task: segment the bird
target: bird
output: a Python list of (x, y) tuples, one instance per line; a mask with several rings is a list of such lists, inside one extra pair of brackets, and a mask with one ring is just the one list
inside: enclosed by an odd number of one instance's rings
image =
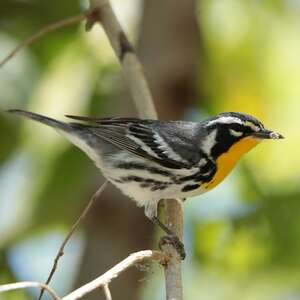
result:
[(218, 185), (230, 173), (241, 157), (265, 139), (284, 139), (280, 133), (266, 129), (258, 119), (248, 114), (237, 112), (224, 112), (200, 122), (180, 121), (165, 121), (146, 119), (117, 117), (105, 118), (65, 115), (72, 121), (64, 122), (32, 112), (18, 109), (12, 109), (7, 111), (50, 126), (84, 152), (96, 165), (101, 171), (105, 178), (115, 186), (124, 194), (135, 201), (137, 205), (144, 208), (146, 217), (159, 226), (166, 232), (165, 242), (173, 244), (182, 258), (185, 257), (184, 245), (171, 229), (158, 219), (157, 212), (158, 204), (161, 199), (176, 199), (181, 202), (187, 198), (202, 194), (209, 191)]

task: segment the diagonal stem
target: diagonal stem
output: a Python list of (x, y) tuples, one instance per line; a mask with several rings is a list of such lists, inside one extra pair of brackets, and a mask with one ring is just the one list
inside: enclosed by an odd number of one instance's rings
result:
[(81, 13), (81, 14), (70, 17), (59, 21), (42, 28), (34, 34), (30, 36), (21, 43), (14, 48), (8, 55), (1, 60), (0, 61), (0, 68), (3, 66), (11, 59), (17, 54), (25, 47), (30, 45), (36, 41), (49, 33), (57, 30), (64, 27), (70, 26), (79, 22), (87, 18), (87, 14), (85, 13)]

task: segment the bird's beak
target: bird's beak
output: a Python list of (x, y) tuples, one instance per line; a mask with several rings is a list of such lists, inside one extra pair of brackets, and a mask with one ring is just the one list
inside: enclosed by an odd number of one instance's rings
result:
[(279, 133), (265, 129), (262, 130), (258, 132), (253, 133), (252, 136), (256, 138), (263, 139), (284, 139), (284, 137)]

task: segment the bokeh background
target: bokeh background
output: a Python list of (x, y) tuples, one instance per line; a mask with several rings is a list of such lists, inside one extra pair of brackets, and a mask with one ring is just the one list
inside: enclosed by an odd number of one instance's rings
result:
[[(185, 240), (188, 256), (184, 263), (184, 299), (227, 300), (280, 300), (300, 300), (300, 137), (300, 0), (249, 1), (239, 0), (188, 0), (182, 1), (114, 0), (113, 5), (122, 23), (138, 50), (138, 54), (144, 65), (161, 119), (182, 119), (198, 121), (222, 111), (238, 111), (252, 114), (262, 120), (268, 128), (277, 130), (287, 137), (283, 141), (266, 141), (245, 157), (229, 178), (213, 191), (185, 203)], [(87, 157), (52, 130), (41, 125), (0, 112), (0, 284), (24, 280), (45, 281), (60, 243), (73, 222), (103, 179)], [(98, 25), (87, 34), (82, 24), (52, 33), (23, 50), (0, 70), (0, 110), (11, 108), (22, 108), (64, 119), (64, 114), (75, 114), (99, 116), (136, 116), (124, 80), (122, 72), (102, 30)], [(58, 294), (62, 295), (99, 275), (132, 252), (156, 247), (159, 234), (144, 216), (142, 211), (110, 186), (69, 244), (52, 284)], [(80, 12), (88, 3), (68, 0), (0, 0), (0, 59), (23, 39), (47, 24)], [(146, 273), (133, 268), (111, 284), (113, 299), (164, 299), (163, 269), (151, 265)], [(30, 290), (0, 294), (0, 300), (27, 300), (37, 296), (36, 291)], [(101, 291), (97, 291), (85, 299), (102, 299)]]

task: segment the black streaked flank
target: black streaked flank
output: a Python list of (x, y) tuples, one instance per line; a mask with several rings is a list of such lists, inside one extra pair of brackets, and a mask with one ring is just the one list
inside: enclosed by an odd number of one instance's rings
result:
[(128, 176), (124, 177), (121, 177), (120, 179), (122, 183), (133, 182), (131, 181), (136, 182), (144, 182), (145, 180), (146, 179), (141, 177), (135, 176)]
[(128, 54), (129, 52), (134, 53), (134, 49), (129, 41), (123, 31), (121, 31), (119, 35), (120, 51), (119, 57), (120, 61), (123, 61), (124, 58), (127, 52)]
[(200, 182), (204, 183), (205, 182), (209, 182), (214, 176), (217, 170), (216, 165), (209, 160), (207, 160), (207, 162), (204, 166), (200, 167), (198, 171), (193, 174), (179, 178), (178, 182), (181, 183), (188, 181)]
[(168, 186), (166, 185), (155, 185), (157, 186), (153, 186), (151, 189), (151, 191), (162, 190), (166, 189)]
[(123, 182), (119, 179), (108, 176), (107, 178), (111, 181), (118, 183), (122, 183)]
[(120, 182), (121, 183), (135, 182), (140, 183), (140, 187), (145, 188), (150, 188), (152, 192), (153, 191), (166, 189), (168, 186), (172, 184), (172, 182), (165, 182), (156, 180), (149, 178), (145, 178), (132, 175), (134, 176), (121, 177)]
[(194, 184), (192, 185), (185, 185), (182, 189), (181, 191), (184, 192), (188, 192), (199, 188), (201, 186), (198, 184)]
[(146, 165), (142, 163), (134, 162), (123, 162), (115, 165), (116, 168), (130, 170), (145, 170), (152, 174), (154, 174), (161, 175), (166, 177), (170, 177), (170, 178), (174, 176), (172, 173), (166, 170), (160, 169), (155, 167), (151, 167)]
[(120, 179), (122, 182), (123, 183), (135, 181), (133, 182), (140, 182), (148, 184), (168, 185), (172, 183), (170, 182), (166, 182), (155, 180), (151, 178), (145, 178), (137, 176), (131, 175), (133, 176), (129, 176), (121, 177)]

